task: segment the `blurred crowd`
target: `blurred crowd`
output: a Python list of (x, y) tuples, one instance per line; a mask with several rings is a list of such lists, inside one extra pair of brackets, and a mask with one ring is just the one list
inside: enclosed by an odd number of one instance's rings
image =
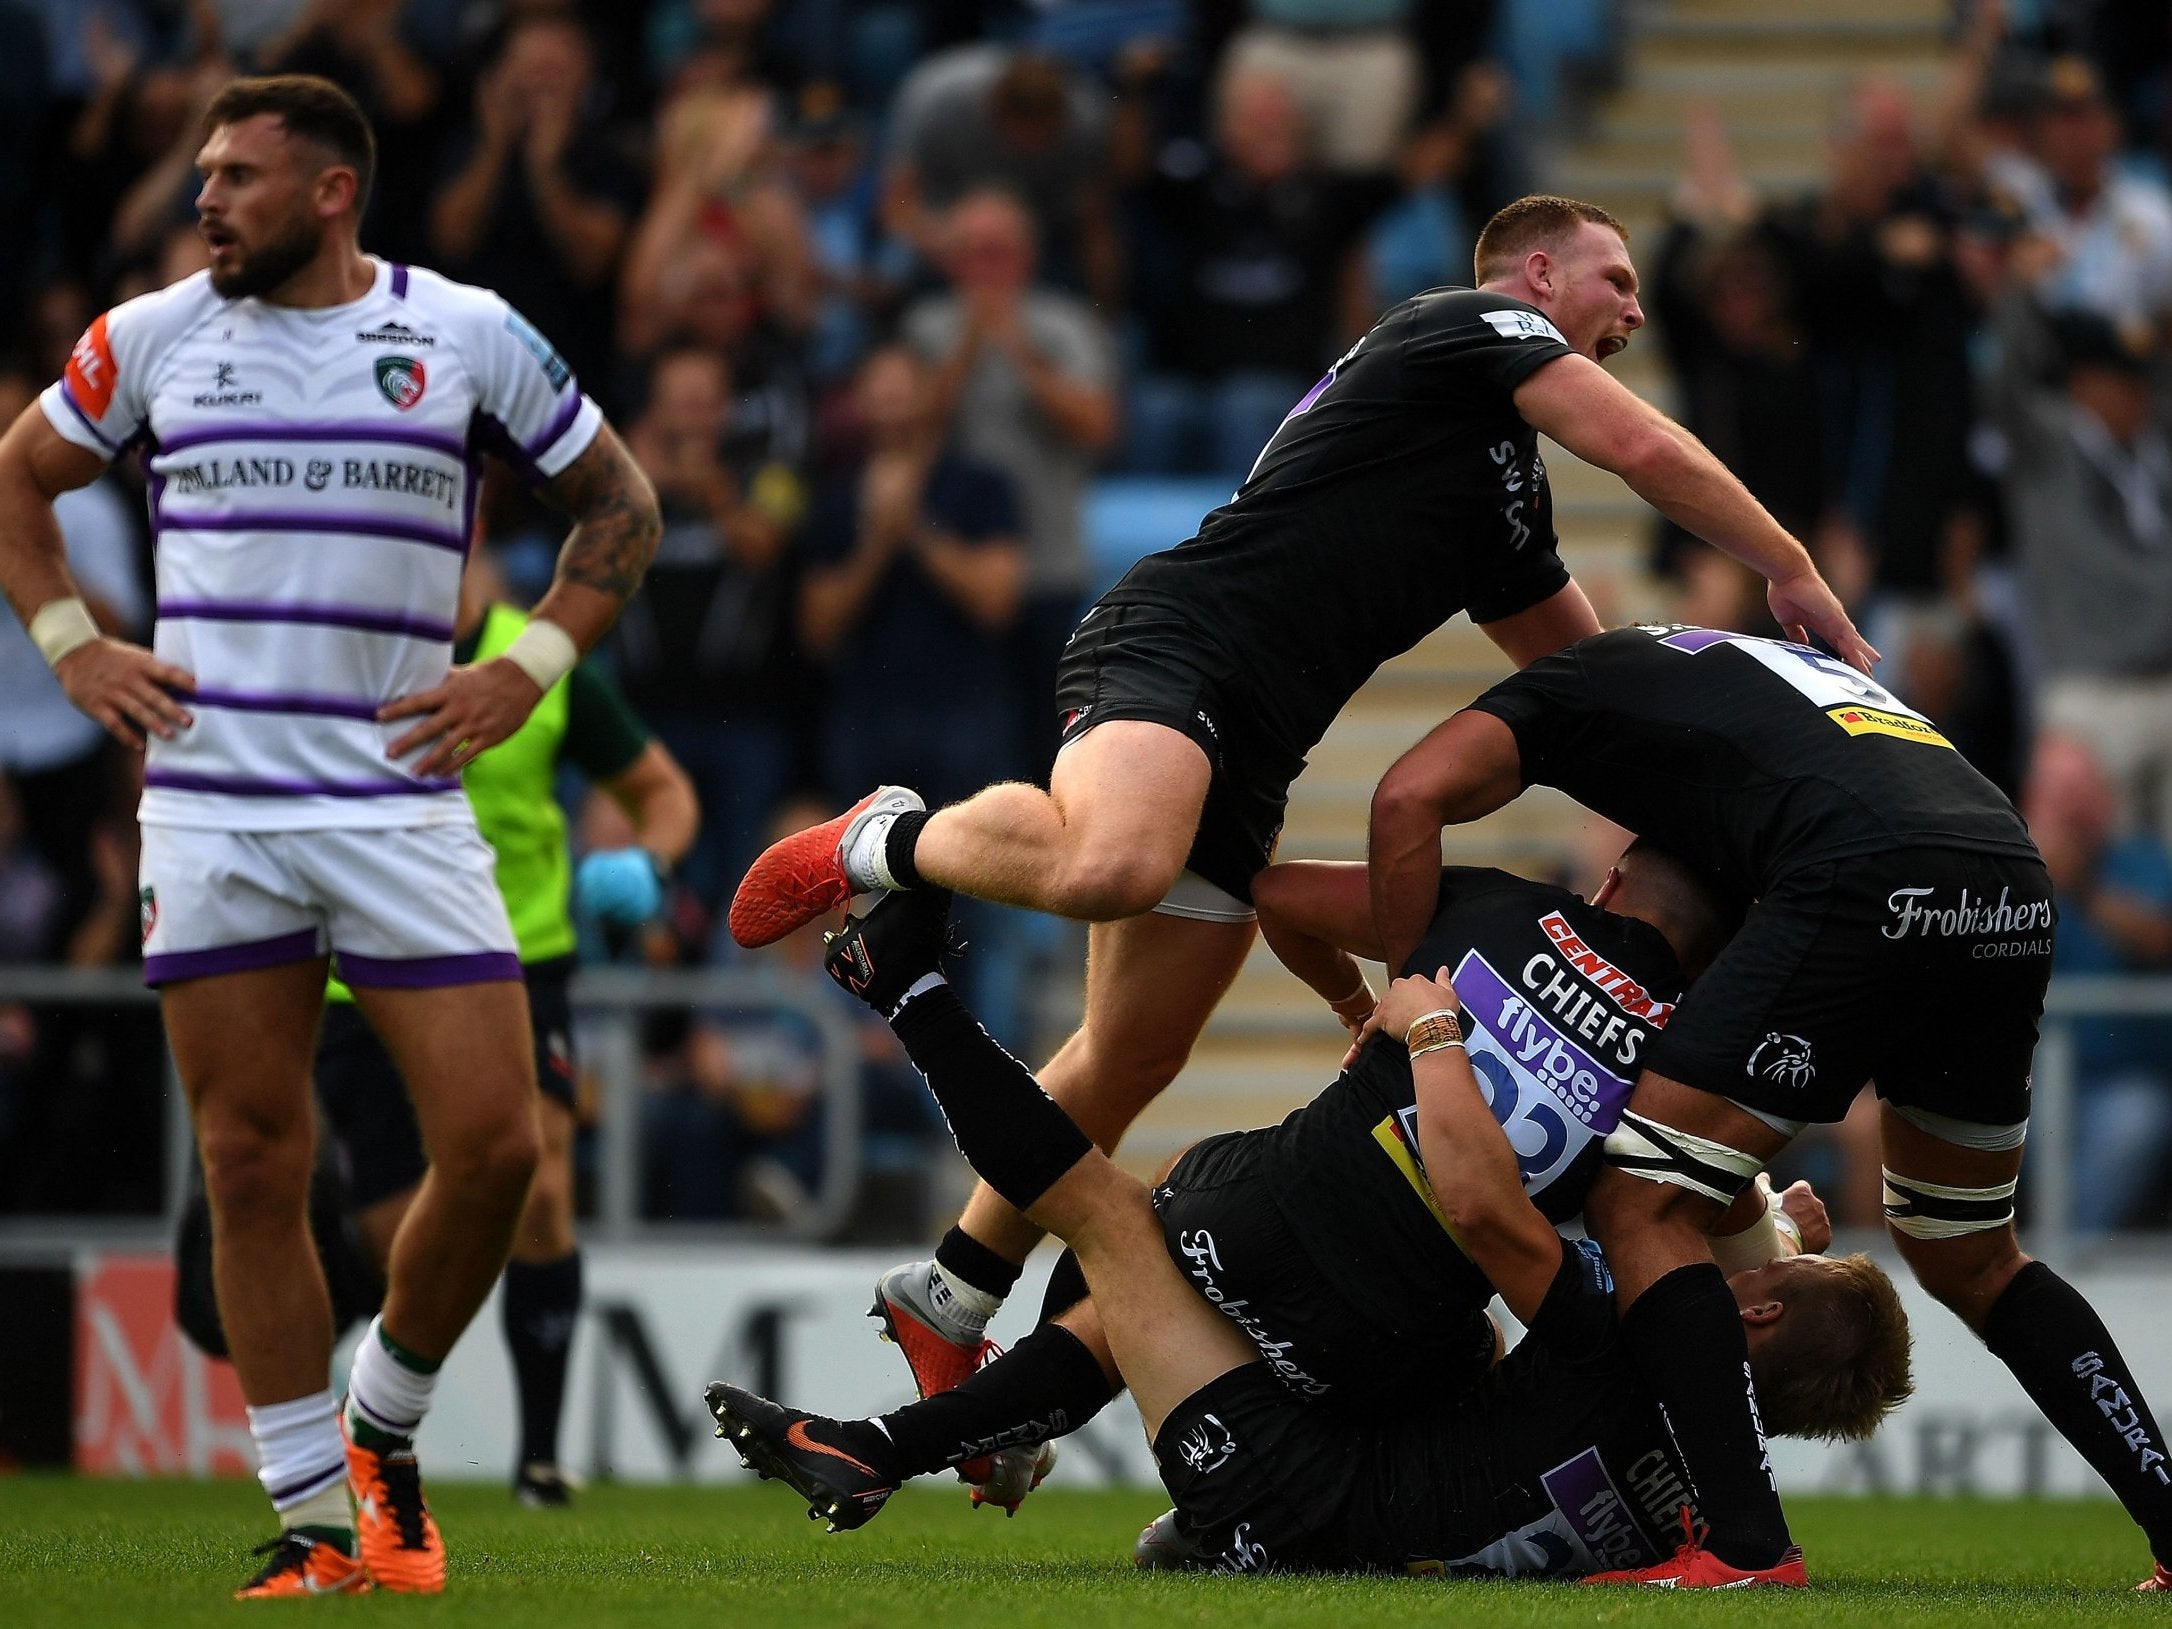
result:
[[(1823, 180), (1804, 196), (1762, 196), (1746, 182), (1727, 123), (1710, 105), (1687, 111), (1682, 171), (1662, 243), (1646, 253), (1647, 289), (1684, 418), (1810, 547), (1885, 658), (1878, 678), (1930, 718), (2023, 808), (2060, 893), (2056, 968), (2070, 974), (2161, 971), (2172, 966), (2172, 290), (2172, 195), (2166, 188), (2168, 19), (2162, 5), (1976, 4), (1962, 7), (1946, 82), (1926, 98), (1879, 78), (1856, 83), (1830, 116)], [(2078, 1222), (2091, 1229), (2166, 1219), (2172, 1148), (2172, 1026), (2121, 1014), (2074, 1022)], [(1685, 619), (1769, 633), (1760, 581), (1671, 529), (1661, 530), (1654, 564), (1675, 581)], [(1841, 1211), (1870, 1226), (1881, 1215), (1873, 1106), (1866, 1098), (1839, 1134)]]
[[(1081, 514), (1091, 482), (1112, 471), (1188, 476), (1232, 488), (1288, 405), (1395, 298), (1465, 275), (1476, 226), (1529, 179), (1512, 112), (1601, 73), (1613, 42), (1610, 0), (621, 0), (0, 0), (0, 411), (10, 418), (47, 382), (97, 311), (200, 269), (192, 164), (207, 99), (237, 72), (313, 71), (349, 88), (374, 120), (381, 158), (364, 248), (496, 289), (553, 341), (622, 430), (661, 494), (667, 529), (651, 576), (601, 657), (697, 786), (706, 819), (661, 923), (627, 941), (592, 933), (591, 957), (679, 967), (738, 962), (760, 986), (742, 1007), (660, 1015), (642, 1027), (644, 1210), (684, 1218), (791, 1212), (827, 1180), (820, 1011), (832, 1008), (814, 946), (737, 959), (720, 922), (736, 877), (777, 827), (820, 817), (881, 780), (909, 781), (936, 802), (1048, 766), (1053, 664), (1095, 581)], [(66, 705), (11, 621), (0, 639), (0, 962), (114, 966), (134, 959), (133, 764)], [(157, 1209), (158, 1034), (35, 1004), (0, 1005), (0, 1211)], [(1006, 1042), (1035, 1046), (1039, 987), (1074, 988), (1079, 939), (1057, 925), (975, 905), (964, 912), (976, 1004)], [(138, 471), (125, 466), (60, 508), (77, 576), (104, 626), (141, 634), (152, 606)], [(861, 1163), (877, 1189), (947, 1144), (878, 1026), (838, 1004), (861, 1038)], [(492, 464), (482, 530), (506, 579), (532, 596), (549, 578), (558, 525)], [(595, 806), (576, 828), (607, 842), (613, 810)]]
[[(667, 523), (657, 563), (601, 657), (697, 786), (706, 819), (661, 923), (630, 939), (590, 933), (591, 959), (747, 969), (777, 996), (644, 1025), (644, 1212), (705, 1218), (790, 1211), (826, 1180), (820, 1011), (857, 1026), (864, 1168), (907, 1191), (942, 1135), (880, 1031), (832, 1000), (812, 944), (737, 959), (720, 924), (734, 881), (768, 837), (895, 779), (938, 801), (1048, 765), (1053, 663), (1099, 573), (1084, 517), (1107, 476), (1180, 477), (1226, 493), (1290, 405), (1388, 303), (1468, 274), (1475, 228), (1542, 179), (1546, 150), (1614, 71), (1621, 0), (84, 0), (0, 0), (0, 415), (19, 412), (101, 308), (199, 269), (191, 167), (202, 106), (236, 72), (315, 71), (346, 85), (374, 119), (382, 156), (364, 247), (497, 289), (557, 344), (657, 484)], [(1811, 547), (1887, 656), (1886, 678), (2027, 807), (2063, 888), (2062, 965), (2091, 970), (2172, 966), (2172, 453), (2163, 418), (2172, 216), (2164, 181), (2167, 28), (2161, 5), (2018, 0), (1957, 14), (1950, 83), (1929, 103), (1870, 80), (1833, 110), (1825, 180), (1806, 197), (1757, 195), (1718, 112), (1694, 108), (1665, 236), (1635, 245), (1679, 413)], [(136, 954), (132, 763), (66, 706), (12, 621), (0, 629), (0, 964), (124, 965)], [(109, 1128), (159, 1113), (157, 1027), (0, 1002), (0, 1211), (157, 1210), (158, 1157), (126, 1152)], [(2161, 1025), (2091, 1025), (2081, 1134), (2093, 1223), (2162, 1215), (2172, 1078)], [(1078, 938), (1044, 920), (978, 907), (966, 919), (975, 1003), (1020, 1051), (1042, 1045), (1036, 989), (1074, 987)], [(123, 466), (60, 509), (77, 577), (106, 627), (142, 632), (152, 607), (139, 474)], [(481, 524), (507, 581), (532, 596), (549, 577), (557, 523), (492, 465)], [(1762, 596), (1713, 551), (1666, 535), (1654, 555), (1690, 619), (1756, 630)], [(588, 805), (577, 830), (608, 843), (613, 810)]]

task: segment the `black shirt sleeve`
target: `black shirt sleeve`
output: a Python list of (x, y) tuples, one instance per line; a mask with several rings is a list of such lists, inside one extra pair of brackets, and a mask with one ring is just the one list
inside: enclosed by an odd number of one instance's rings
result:
[(593, 784), (607, 783), (630, 769), (647, 747), (650, 736), (614, 683), (602, 674), (593, 661), (582, 661), (569, 674), (567, 729), (561, 745), (561, 756), (572, 763)]
[(1507, 396), (1544, 364), (1575, 353), (1544, 313), (1520, 300), (1479, 290), (1458, 290), (1418, 297), (1402, 349), (1408, 390), (1421, 397), (1468, 393), (1474, 382), (1485, 382)]
[(1612, 1275), (1598, 1246), (1590, 1240), (1564, 1241), (1561, 1264), (1547, 1295), (1528, 1326), (1527, 1338), (1539, 1343), (1558, 1359), (1579, 1366), (1604, 1366), (1614, 1361), (1619, 1340)]
[(1546, 783), (1556, 747), (1568, 727), (1589, 706), (1589, 684), (1580, 658), (1574, 647), (1542, 658), (1500, 682), (1470, 703), (1470, 709), (1491, 714), (1507, 724), (1517, 740), (1523, 784)]
[(1465, 606), (1471, 623), (1481, 625), (1515, 615), (1551, 597), (1570, 582), (1572, 576), (1555, 548), (1551, 518), (1549, 514), (1535, 518), (1544, 525), (1545, 547), (1529, 546), (1510, 555), (1502, 569), (1472, 587)]

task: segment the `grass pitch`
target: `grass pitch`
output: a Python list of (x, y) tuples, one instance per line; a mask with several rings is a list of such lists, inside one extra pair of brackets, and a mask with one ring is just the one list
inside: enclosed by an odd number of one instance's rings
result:
[(2112, 1503), (1796, 1499), (1790, 1513), (1808, 1552), (1815, 1587), (1804, 1594), (1697, 1596), (1582, 1592), (1565, 1585), (1394, 1579), (1246, 1579), (1136, 1575), (1127, 1564), (1132, 1535), (1166, 1503), (1154, 1494), (1044, 1490), (1012, 1521), (969, 1509), (961, 1490), (933, 1484), (901, 1494), (868, 1529), (826, 1536), (781, 1488), (588, 1490), (572, 1512), (523, 1512), (500, 1489), (446, 1484), (432, 1494), (452, 1554), (449, 1594), (241, 1606), (225, 1596), (251, 1570), (246, 1549), (269, 1535), (268, 1513), (251, 1483), (110, 1482), (0, 1477), (0, 1626), (154, 1629), (239, 1621), (248, 1614), (346, 1624), (413, 1623), (614, 1629), (619, 1625), (758, 1625), (763, 1629), (901, 1629), (924, 1624), (1030, 1629), (1183, 1623), (1250, 1629), (1329, 1625), (1776, 1624), (1838, 1629), (1904, 1626), (2167, 1623), (2168, 1601), (2128, 1592), (2149, 1567), (2140, 1537)]

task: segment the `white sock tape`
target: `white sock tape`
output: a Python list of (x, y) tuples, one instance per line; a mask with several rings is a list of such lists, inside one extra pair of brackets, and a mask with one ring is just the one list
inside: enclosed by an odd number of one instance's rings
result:
[(559, 624), (543, 619), (531, 619), (502, 654), (514, 663), (542, 690), (547, 692), (577, 664), (580, 654), (574, 639)]
[(73, 651), (102, 637), (84, 602), (77, 596), (47, 602), (31, 617), (27, 631), (49, 665), (53, 666)]

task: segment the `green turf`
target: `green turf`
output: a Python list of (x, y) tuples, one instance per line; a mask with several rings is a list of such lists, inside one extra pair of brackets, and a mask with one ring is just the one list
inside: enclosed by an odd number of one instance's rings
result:
[(269, 1522), (251, 1485), (0, 1477), (0, 1626), (156, 1629), (236, 1620), (236, 1613), (329, 1614), (336, 1620), (613, 1629), (619, 1625), (759, 1625), (761, 1629), (890, 1629), (923, 1624), (1075, 1629), (1101, 1625), (1228, 1625), (1235, 1629), (1358, 1624), (1784, 1624), (1849, 1629), (1853, 1626), (2171, 1623), (2172, 1601), (2128, 1593), (2147, 1566), (2140, 1537), (2110, 1503), (1795, 1500), (1790, 1507), (1817, 1586), (1803, 1595), (1696, 1597), (1581, 1592), (1565, 1585), (1394, 1579), (1238, 1579), (1135, 1575), (1127, 1565), (1131, 1535), (1164, 1504), (1151, 1493), (1042, 1492), (1014, 1522), (968, 1508), (961, 1492), (930, 1487), (901, 1495), (868, 1530), (828, 1537), (783, 1490), (593, 1489), (569, 1513), (520, 1512), (499, 1489), (446, 1485), (433, 1495), (450, 1540), (451, 1584), (448, 1596), (240, 1606), (225, 1600)]

